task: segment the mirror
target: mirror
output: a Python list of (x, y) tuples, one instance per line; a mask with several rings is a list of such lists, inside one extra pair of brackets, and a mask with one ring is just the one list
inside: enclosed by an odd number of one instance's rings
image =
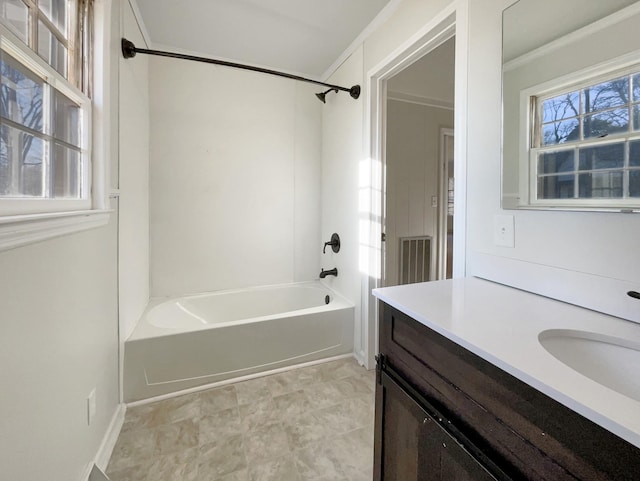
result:
[(543, 209), (640, 211), (640, 35), (640, 2), (627, 0), (519, 0), (503, 12), (503, 94), (502, 205), (504, 209), (526, 208)]

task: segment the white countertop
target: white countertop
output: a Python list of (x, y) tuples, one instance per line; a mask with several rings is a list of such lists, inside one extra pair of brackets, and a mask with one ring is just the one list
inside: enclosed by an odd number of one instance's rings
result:
[[(547, 352), (538, 339), (539, 333), (548, 329), (575, 329), (640, 342), (640, 324), (635, 323), (477, 278), (465, 278), (375, 289), (373, 293), (377, 298), (392, 306), (575, 411), (640, 448), (640, 403), (596, 382), (572, 369)], [(631, 369), (632, 374), (640, 377), (640, 365)]]

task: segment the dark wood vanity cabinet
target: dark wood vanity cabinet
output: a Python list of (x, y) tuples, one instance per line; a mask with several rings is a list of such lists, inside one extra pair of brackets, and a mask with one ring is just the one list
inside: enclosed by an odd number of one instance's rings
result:
[(374, 481), (397, 481), (574, 480), (640, 480), (640, 450), (512, 376), (390, 306), (383, 304), (380, 328), (380, 352), (377, 371)]
[(437, 415), (424, 408), (424, 404), (417, 401), (389, 374), (383, 372), (380, 379), (382, 415), (385, 417), (381, 427), (381, 436), (384, 441), (384, 448), (381, 452), (381, 479), (410, 481), (453, 480), (495, 480), (496, 478), (465, 449), (452, 434), (442, 427)]

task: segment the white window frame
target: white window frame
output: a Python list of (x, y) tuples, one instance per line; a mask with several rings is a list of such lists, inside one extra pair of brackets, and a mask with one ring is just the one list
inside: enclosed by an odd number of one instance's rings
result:
[(576, 90), (627, 74), (635, 70), (640, 71), (640, 51), (635, 51), (628, 54), (522, 90), (520, 94), (520, 137), (519, 141), (520, 177), (520, 192), (526, 192), (527, 207), (544, 209), (555, 208), (566, 210), (603, 210), (633, 212), (640, 211), (640, 198), (582, 198), (560, 199), (537, 199), (538, 177), (538, 153), (548, 150), (568, 150), (579, 147), (588, 147), (640, 140), (640, 132), (617, 134), (602, 139), (598, 138), (551, 146), (533, 147), (532, 140), (537, 123), (536, 99), (551, 98), (564, 92)]
[[(101, 17), (101, 23), (95, 22), (95, 63), (94, 68), (95, 84), (93, 101), (52, 68), (4, 25), (0, 23), (0, 47), (51, 86), (82, 107), (82, 129), (83, 199), (7, 198), (0, 198), (0, 251), (22, 246), (47, 239), (104, 225), (109, 221), (110, 213), (107, 183), (108, 175), (109, 142), (108, 115), (109, 43), (108, 8), (96, 8), (96, 20)], [(95, 132), (101, 133), (97, 138)]]

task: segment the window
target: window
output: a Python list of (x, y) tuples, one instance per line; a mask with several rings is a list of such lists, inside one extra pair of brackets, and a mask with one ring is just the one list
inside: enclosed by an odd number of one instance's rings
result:
[[(91, 71), (93, 0), (0, 0), (0, 249), (4, 247), (2, 226), (12, 225), (12, 232), (33, 232), (38, 230), (31, 227), (16, 228), (16, 223), (46, 219), (49, 226), (53, 217), (65, 218), (65, 232), (73, 231), (71, 217), (76, 214), (79, 223), (90, 223), (81, 219), (104, 211), (105, 200), (97, 200), (94, 191), (104, 192), (104, 185), (94, 186), (96, 166), (91, 164)], [(101, 182), (104, 175), (104, 166), (100, 162)]]
[(531, 98), (533, 118), (530, 140), (530, 154), (532, 203), (563, 205), (581, 205), (609, 207), (632, 207), (640, 205), (640, 65), (622, 71), (614, 72), (602, 77), (587, 79), (571, 87), (560, 90), (556, 89)]

